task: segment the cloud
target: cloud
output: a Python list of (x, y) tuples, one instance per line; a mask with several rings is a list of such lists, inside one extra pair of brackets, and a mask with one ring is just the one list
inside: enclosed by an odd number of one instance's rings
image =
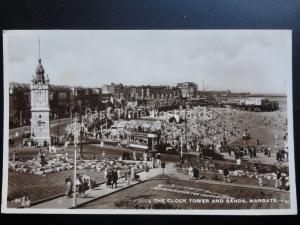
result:
[(110, 82), (137, 85), (147, 84), (158, 85), (176, 85), (177, 82), (192, 81), (202, 87), (203, 79), (208, 90), (225, 90), (282, 93), (286, 92), (286, 81), (291, 74), (291, 35), (290, 31), (236, 30), (232, 31), (216, 30), (189, 30), (155, 31), (151, 30), (143, 31), (137, 31), (9, 31), (5, 33), (8, 47), (4, 57), (8, 57), (9, 67), (9, 81), (29, 82), (37, 64), (38, 53), (37, 40), (41, 38), (41, 56), (44, 67), (52, 83), (59, 84), (90, 86), (101, 86)]

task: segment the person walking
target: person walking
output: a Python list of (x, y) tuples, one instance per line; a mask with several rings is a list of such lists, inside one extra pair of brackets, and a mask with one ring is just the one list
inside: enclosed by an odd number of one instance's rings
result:
[(278, 169), (275, 173), (276, 173), (276, 177), (275, 188), (279, 188), (281, 185), (281, 173)]
[(248, 150), (250, 158), (253, 158), (253, 152), (251, 148), (249, 147), (248, 146)]
[(80, 174), (78, 174), (76, 182), (76, 188), (78, 192), (79, 196), (79, 197), (83, 197), (83, 192), (84, 194), (83, 190), (84, 188), (82, 178)]
[(26, 206), (26, 196), (23, 196), (21, 199), (21, 207), (25, 208)]
[(136, 161), (137, 160), (136, 156), (136, 152), (134, 150), (133, 153), (133, 160)]
[(262, 151), (266, 157), (268, 154), (268, 149), (264, 147), (262, 147)]
[(117, 147), (119, 148), (123, 147), (121, 145), (121, 141), (118, 141), (118, 143)]
[(232, 146), (228, 148), (228, 153), (230, 157), (231, 155), (232, 150), (233, 152), (233, 147)]
[[(12, 161), (15, 162), (16, 160), (16, 150), (13, 151)], [(38, 156), (38, 158), (39, 158), (39, 157)]]
[(231, 181), (229, 178), (229, 171), (226, 167), (223, 171), (224, 178), (224, 182), (222, 183), (228, 183), (226, 182), (230, 183)]
[(128, 168), (125, 164), (124, 169), (124, 180), (127, 181), (128, 177)]
[(199, 171), (197, 167), (194, 167), (193, 171), (193, 175), (194, 179), (198, 180), (199, 176)]
[(267, 151), (268, 155), (268, 157), (271, 157), (271, 147), (268, 147)]
[(54, 156), (56, 153), (56, 148), (53, 144), (52, 148), (52, 152)]
[(126, 178), (127, 182), (127, 185), (130, 185), (131, 183), (131, 167), (128, 167), (125, 173)]
[(107, 177), (106, 186), (109, 187), (110, 187), (111, 184), (112, 186), (112, 177), (113, 179), (112, 175), (112, 171), (110, 171), (107, 173)]
[(87, 197), (87, 192), (89, 189), (90, 185), (89, 184), (90, 180), (91, 179), (87, 178), (87, 176), (83, 176), (82, 181), (82, 197), (85, 198)]
[(72, 176), (68, 176), (65, 181), (66, 188), (66, 192), (65, 193), (67, 198), (70, 198), (71, 196), (73, 183), (71, 177)]
[(135, 169), (133, 165), (131, 168), (130, 177), (130, 181), (134, 181), (135, 179)]
[(148, 180), (149, 167), (147, 163), (145, 165), (145, 180)]
[(256, 145), (260, 145), (260, 142), (258, 138), (256, 141)]
[(30, 208), (31, 202), (31, 198), (29, 195), (25, 197), (25, 203), (24, 208)]
[(118, 180), (121, 179), (121, 171), (119, 167), (117, 170), (117, 174)]
[(106, 166), (103, 173), (104, 178), (105, 182), (106, 184), (107, 182), (108, 174), (108, 170), (107, 166)]
[(190, 179), (193, 179), (193, 168), (191, 164), (188, 169), (188, 174)]
[(115, 185), (115, 188), (117, 188), (118, 175), (116, 170), (113, 169), (112, 172), (112, 189)]

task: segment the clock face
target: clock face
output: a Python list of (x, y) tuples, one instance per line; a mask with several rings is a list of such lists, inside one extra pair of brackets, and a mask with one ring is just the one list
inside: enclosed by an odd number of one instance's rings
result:
[(44, 92), (43, 92), (40, 90), (36, 91), (35, 94), (34, 99), (35, 103), (36, 103), (40, 105), (43, 105), (44, 104), (46, 99), (45, 100), (45, 96)]

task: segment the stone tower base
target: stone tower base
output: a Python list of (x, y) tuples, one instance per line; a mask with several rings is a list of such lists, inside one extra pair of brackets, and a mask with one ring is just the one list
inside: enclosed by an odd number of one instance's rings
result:
[(47, 146), (51, 144), (51, 140), (49, 139), (43, 139), (33, 138), (34, 141), (37, 141), (37, 146), (40, 147), (44, 147), (45, 145), (46, 143), (47, 145)]

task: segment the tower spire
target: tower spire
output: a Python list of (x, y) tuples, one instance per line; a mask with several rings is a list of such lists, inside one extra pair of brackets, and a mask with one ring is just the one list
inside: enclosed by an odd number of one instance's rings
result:
[(38, 54), (40, 60), (40, 37), (38, 40)]

